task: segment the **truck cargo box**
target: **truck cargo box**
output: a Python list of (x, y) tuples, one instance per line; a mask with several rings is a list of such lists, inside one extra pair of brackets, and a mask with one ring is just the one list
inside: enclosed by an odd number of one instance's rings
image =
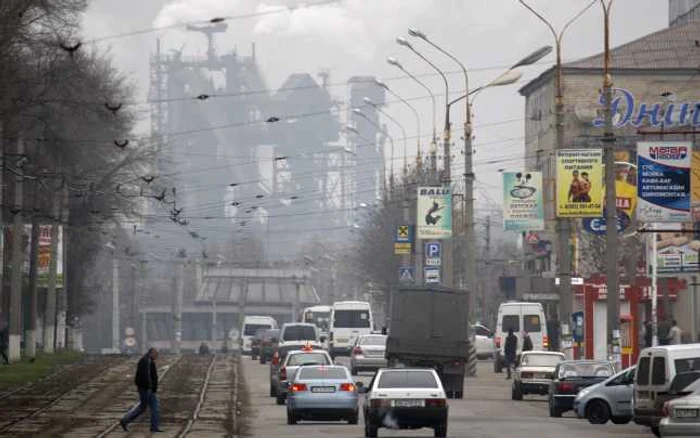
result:
[(437, 360), (464, 360), (468, 359), (469, 341), (467, 336), (468, 330), (468, 292), (439, 287), (404, 287), (394, 293), (393, 300), (390, 331), (387, 342), (387, 357), (400, 358), (429, 358)]

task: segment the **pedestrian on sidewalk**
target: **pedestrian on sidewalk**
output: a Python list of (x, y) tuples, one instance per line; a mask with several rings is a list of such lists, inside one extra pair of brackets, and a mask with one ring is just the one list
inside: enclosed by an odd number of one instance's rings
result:
[(518, 340), (514, 333), (513, 329), (509, 328), (504, 347), (504, 353), (507, 369), (507, 380), (511, 379), (511, 371), (512, 367), (514, 367), (516, 359)]
[(533, 349), (533, 343), (528, 332), (524, 332), (523, 335), (523, 345), (522, 350), (523, 352), (528, 351), (532, 351)]
[(155, 362), (158, 357), (158, 351), (154, 348), (150, 348), (146, 354), (139, 360), (136, 371), (135, 380), (139, 396), (139, 403), (127, 412), (119, 422), (124, 431), (128, 431), (128, 425), (149, 408), (151, 416), (151, 424), (150, 428), (151, 432), (163, 432), (159, 427), (159, 403), (156, 395), (158, 387), (158, 377), (157, 368)]
[(682, 331), (678, 325), (676, 320), (674, 318), (671, 323), (671, 327), (668, 333), (668, 345), (680, 345), (682, 342)]

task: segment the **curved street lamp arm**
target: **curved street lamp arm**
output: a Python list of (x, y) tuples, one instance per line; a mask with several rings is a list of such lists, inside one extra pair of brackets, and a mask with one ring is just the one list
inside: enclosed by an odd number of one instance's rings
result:
[[(447, 78), (445, 74), (432, 62), (412, 47), (409, 47), (413, 52), (431, 66), (442, 78), (445, 85), (446, 110), (447, 112), (447, 104), (449, 97), (449, 83)], [(446, 114), (446, 124), (450, 123), (449, 122), (449, 118)]]
[[(425, 37), (426, 38), (421, 38), (437, 50), (458, 64), (462, 71), (465, 79), (465, 96), (462, 97), (454, 101), (448, 103), (448, 107), (460, 100), (464, 99), (468, 95), (470, 94), (469, 85), (468, 69), (466, 67), (459, 59), (448, 52), (430, 40), (429, 38)], [(470, 108), (467, 104), (466, 111), (466, 115), (468, 121), (470, 118)]]
[(402, 69), (408, 76), (416, 82), (427, 91), (430, 96), (432, 101), (433, 111), (433, 135), (435, 135), (436, 129), (436, 101), (435, 96), (429, 87), (419, 79), (415, 76), (406, 70)]
[(387, 90), (394, 96), (407, 106), (412, 112), (413, 113), (416, 120), (417, 137), (420, 141), (421, 135), (420, 127), (421, 123), (420, 116), (418, 112), (413, 105), (412, 105), (402, 97), (391, 90)]

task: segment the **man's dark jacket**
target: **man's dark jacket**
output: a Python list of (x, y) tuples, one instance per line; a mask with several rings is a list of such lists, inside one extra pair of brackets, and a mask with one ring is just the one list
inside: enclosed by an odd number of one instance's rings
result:
[(135, 380), (135, 385), (140, 389), (150, 390), (155, 393), (158, 388), (158, 375), (156, 365), (155, 363), (147, 353), (138, 362)]
[(516, 358), (518, 341), (517, 337), (513, 334), (509, 334), (506, 338), (504, 349), (504, 354), (507, 360), (511, 362), (514, 362)]

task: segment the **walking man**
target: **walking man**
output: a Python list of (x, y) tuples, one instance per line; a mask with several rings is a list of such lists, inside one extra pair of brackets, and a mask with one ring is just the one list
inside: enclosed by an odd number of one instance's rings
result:
[(680, 345), (682, 342), (682, 331), (678, 325), (676, 320), (674, 318), (671, 323), (672, 325), (668, 334), (668, 341), (669, 345)]
[(139, 403), (129, 411), (125, 415), (119, 422), (124, 431), (128, 431), (128, 424), (134, 420), (149, 408), (151, 416), (151, 424), (150, 428), (151, 432), (162, 432), (159, 427), (159, 403), (156, 395), (158, 387), (158, 379), (157, 368), (155, 362), (158, 357), (158, 351), (154, 348), (150, 348), (146, 354), (138, 362), (135, 380), (139, 396)]
[(518, 340), (514, 333), (512, 328), (508, 329), (508, 334), (505, 341), (504, 350), (504, 354), (506, 362), (507, 370), (507, 380), (511, 379), (511, 368), (515, 365), (517, 350)]

